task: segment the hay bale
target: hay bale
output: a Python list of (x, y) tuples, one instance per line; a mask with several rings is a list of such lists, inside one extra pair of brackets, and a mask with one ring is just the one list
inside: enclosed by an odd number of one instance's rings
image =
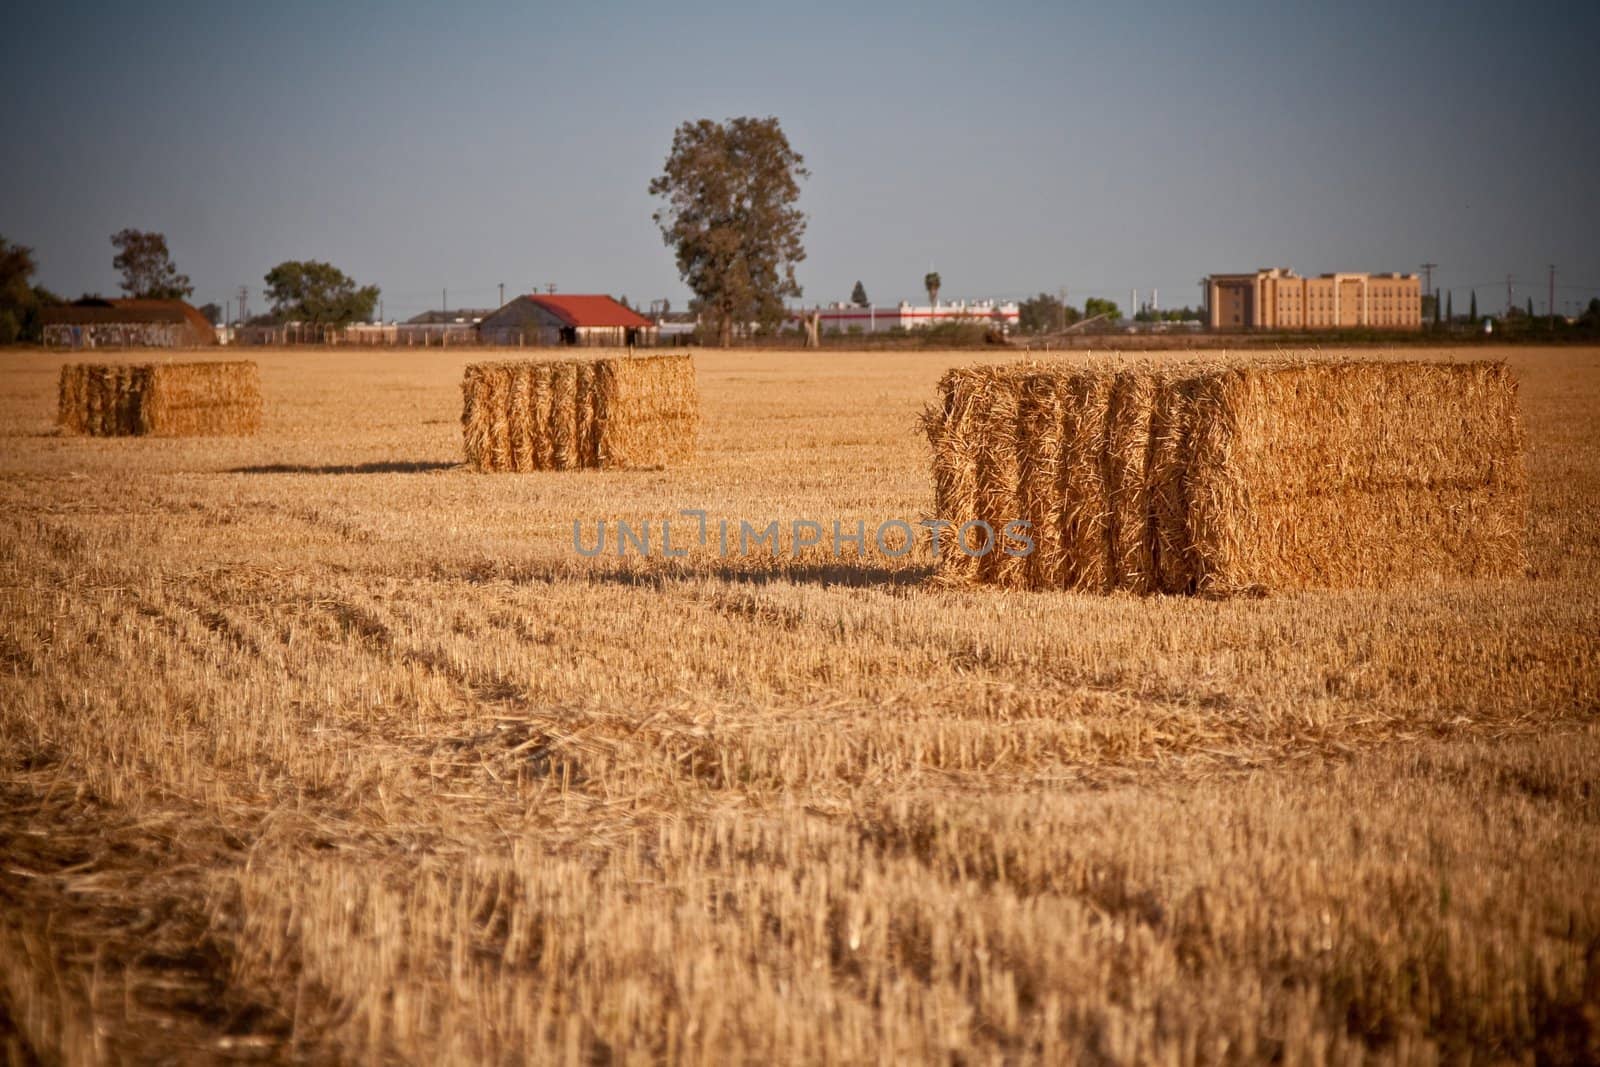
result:
[(1523, 545), (1527, 488), (1515, 380), (1504, 363), (1320, 363), (1232, 368), (1216, 372), (1196, 387), (1194, 452), (1188, 474), (1198, 589), (1220, 594), (1263, 589), (1386, 585), (1415, 578), (1484, 577), (1519, 574), (1526, 566)]
[(698, 396), (692, 359), (685, 354), (606, 359), (595, 362), (597, 428), (595, 443), (598, 466), (609, 468), (648, 468), (672, 466), (692, 459), (696, 447), (699, 417)]
[(924, 416), (932, 446), (937, 516), (957, 525), (975, 517), (997, 524), (1019, 517), (1031, 523), (1037, 555), (1014, 569), (1009, 561), (941, 560), (942, 579), (1032, 587), (1228, 595), (1278, 589), (1386, 585), (1410, 580), (1511, 575), (1522, 571), (1526, 489), (1515, 381), (1503, 363), (1458, 364), (1277, 361), (1242, 365), (1103, 370), (1027, 365), (948, 372), (941, 382), (944, 403)]
[(58, 392), (58, 422), (65, 432), (98, 436), (238, 436), (254, 434), (261, 428), (262, 404), (257, 364), (250, 362), (211, 362), (203, 363), (119, 364), (71, 364), (62, 367)]
[(463, 378), (463, 434), (468, 463), (479, 471), (522, 471), (585, 468), (657, 468), (692, 459), (698, 424), (698, 404), (692, 359), (684, 355), (572, 361), (469, 364)]

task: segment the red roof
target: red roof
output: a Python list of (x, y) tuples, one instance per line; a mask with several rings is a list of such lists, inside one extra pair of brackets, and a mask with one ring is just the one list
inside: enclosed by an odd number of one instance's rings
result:
[(533, 294), (527, 298), (552, 314), (569, 327), (650, 327), (655, 324), (607, 295), (588, 295), (566, 294), (541, 295)]

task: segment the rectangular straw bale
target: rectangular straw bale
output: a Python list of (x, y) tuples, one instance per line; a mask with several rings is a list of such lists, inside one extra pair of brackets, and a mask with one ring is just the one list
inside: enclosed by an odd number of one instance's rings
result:
[(523, 471), (579, 468), (661, 467), (693, 458), (698, 422), (698, 403), (691, 356), (675, 356), (469, 365), (463, 377), (463, 438), (469, 464), (480, 471)]
[(685, 354), (603, 359), (596, 364), (597, 414), (596, 446), (599, 466), (610, 468), (660, 468), (692, 460), (697, 444), (699, 416), (698, 394), (692, 359)]
[(66, 432), (101, 436), (233, 436), (255, 434), (260, 428), (262, 409), (258, 367), (252, 362), (208, 362), (180, 364), (80, 364), (63, 366), (58, 393), (58, 422)]
[(1003, 526), (1006, 511), (1031, 523), (1036, 555), (1014, 572), (1004, 561), (940, 560), (942, 578), (1032, 587), (1228, 595), (1281, 589), (1386, 585), (1398, 582), (1516, 575), (1526, 566), (1523, 545), (1527, 488), (1515, 380), (1502, 363), (1276, 362), (1087, 371), (1068, 367), (978, 368), (947, 373), (941, 383), (944, 404), (925, 415), (933, 456), (937, 516), (957, 526), (976, 517)]
[(140, 432), (160, 436), (229, 436), (252, 435), (260, 430), (262, 414), (259, 369), (253, 361), (153, 364), (138, 387), (143, 391), (138, 405)]
[(1196, 442), (1188, 476), (1199, 587), (1213, 593), (1333, 586), (1385, 585), (1396, 581), (1518, 575), (1526, 565), (1521, 542), (1526, 510), (1526, 479), (1515, 380), (1504, 363), (1402, 363), (1250, 365), (1218, 372), (1200, 386), (1195, 409)]

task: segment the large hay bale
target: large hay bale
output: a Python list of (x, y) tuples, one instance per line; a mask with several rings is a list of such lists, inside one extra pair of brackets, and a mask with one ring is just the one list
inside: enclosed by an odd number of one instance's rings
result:
[(58, 401), (58, 422), (65, 432), (98, 436), (238, 436), (254, 434), (260, 429), (262, 409), (258, 366), (252, 362), (209, 362), (199, 363), (115, 364), (71, 364), (61, 367)]
[(686, 461), (693, 456), (698, 424), (698, 403), (692, 359), (688, 354), (591, 360), (470, 364), (463, 378), (463, 435), (468, 464), (480, 471), (523, 471), (586, 468), (658, 468)]
[(933, 452), (937, 517), (957, 525), (976, 518), (995, 524), (1022, 518), (1031, 524), (1037, 555), (1018, 568), (1010, 561), (943, 553), (941, 579), (1033, 587), (1225, 595), (1278, 589), (1386, 585), (1401, 581), (1517, 574), (1523, 569), (1526, 486), (1515, 380), (1504, 363), (1271, 362), (1241, 365), (1106, 370), (1032, 365), (952, 371), (941, 382), (945, 402), (924, 417)]

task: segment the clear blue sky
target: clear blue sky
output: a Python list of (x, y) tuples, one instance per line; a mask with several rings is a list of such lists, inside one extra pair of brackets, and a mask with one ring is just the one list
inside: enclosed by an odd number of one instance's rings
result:
[(36, 249), (42, 283), (65, 295), (117, 289), (108, 235), (125, 226), (166, 232), (178, 266), (196, 281), (195, 302), (221, 301), (245, 284), (258, 311), (263, 274), (281, 259), (323, 258), (382, 290), (390, 319), (438, 305), (493, 305), (500, 281), (512, 292), (541, 284), (685, 303), (687, 294), (652, 222), (647, 183), (661, 168), (675, 125), (690, 118), (776, 115), (813, 172), (800, 201), (810, 220), (800, 277), (807, 301), (845, 299), (859, 277), (876, 303), (919, 297), (923, 273), (940, 270), (946, 297), (1015, 297), (1066, 286), (1073, 301), (1159, 287), (1163, 306), (1197, 302), (1201, 274), (1284, 264), (1300, 271), (1407, 270), (1434, 259), (1436, 286), (1453, 288), (1458, 311), (1473, 285), (1485, 310), (1504, 304), (1506, 274), (1543, 309), (1547, 263), (1558, 265), (1557, 308), (1600, 294), (1599, 5), (1361, 4), (1001, 5), (558, 5), (222, 3), (29, 5), (6, 16), (0, 235)]

